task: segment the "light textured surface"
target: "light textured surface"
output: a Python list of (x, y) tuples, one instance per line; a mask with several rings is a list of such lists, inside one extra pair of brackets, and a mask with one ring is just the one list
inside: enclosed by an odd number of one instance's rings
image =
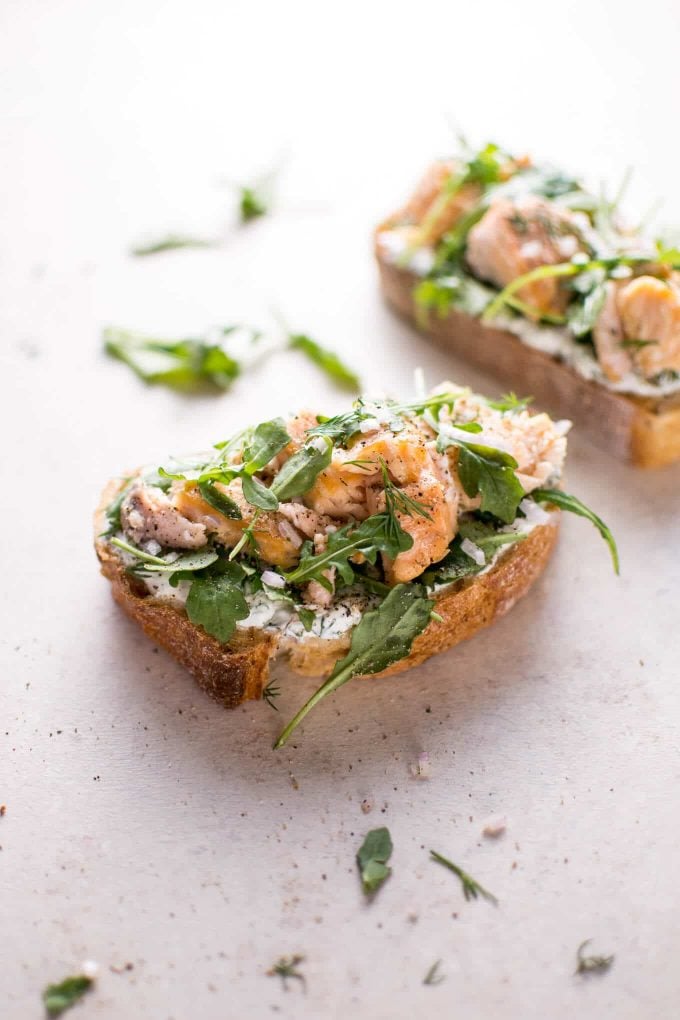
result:
[[(632, 198), (640, 208), (665, 192), (669, 219), (680, 213), (671, 167), (677, 167), (676, 4), (575, 4), (550, 12), (539, 3), (468, 5), (346, 4), (333, 16), (324, 4), (5, 2), (0, 13), (2, 190), (0, 256), (3, 400), (3, 546), (0, 801), (1, 1015), (9, 1020), (40, 1018), (40, 989), (92, 958), (102, 966), (98, 987), (74, 1016), (171, 1020), (267, 1017), (407, 1018), (416, 1014), (477, 1020), (674, 1018), (680, 997), (677, 877), (680, 683), (678, 469), (643, 475), (609, 461), (574, 436), (567, 485), (612, 522), (620, 542), (623, 574), (615, 579), (602, 543), (584, 521), (566, 519), (557, 556), (530, 596), (493, 630), (397, 679), (348, 686), (311, 716), (295, 744), (274, 755), (270, 741), (312, 684), (284, 679), (279, 715), (260, 703), (223, 713), (116, 611), (90, 549), (90, 515), (102, 484), (121, 468), (225, 437), (239, 424), (317, 400), (322, 409), (338, 409), (343, 398), (293, 355), (279, 356), (218, 398), (188, 399), (145, 387), (99, 352), (99, 331), (106, 322), (180, 334), (213, 323), (265, 319), (271, 305), (360, 365), (367, 386), (407, 394), (417, 364), (432, 382), (448, 375), (491, 390), (494, 385), (420, 342), (381, 307), (370, 257), (370, 227), (396, 203), (428, 157), (448, 146), (444, 113), (453, 112), (476, 140), (491, 136), (614, 179), (630, 161), (640, 167)], [(229, 236), (223, 250), (132, 260), (124, 252), (130, 241), (171, 228), (207, 230), (230, 214), (232, 192), (214, 187), (219, 178), (246, 179), (281, 153), (287, 155), (277, 215)], [(362, 900), (353, 858), (367, 828), (387, 823), (394, 839), (393, 875), (370, 906)], [(456, 878), (427, 860), (430, 846), (454, 858), (500, 898), (500, 906), (464, 901)], [(573, 977), (575, 947), (590, 936), (595, 950), (617, 954), (611, 972), (584, 980)], [(306, 995), (265, 975), (276, 957), (305, 954)], [(508, 832), (494, 842), (480, 836), (485, 819), (505, 813)], [(431, 779), (414, 780), (408, 767), (423, 750), (431, 756)], [(438, 987), (422, 987), (422, 977), (437, 958), (447, 979)]]

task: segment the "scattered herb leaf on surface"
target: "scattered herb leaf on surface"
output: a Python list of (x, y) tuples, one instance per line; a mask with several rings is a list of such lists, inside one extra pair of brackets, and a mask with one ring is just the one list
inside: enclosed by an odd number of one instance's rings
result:
[(292, 349), (301, 351), (308, 359), (320, 368), (333, 381), (345, 388), (356, 392), (360, 387), (360, 381), (356, 373), (346, 365), (334, 351), (323, 347), (319, 343), (309, 336), (304, 334), (288, 334), (288, 346)]
[(435, 986), (442, 983), (445, 979), (444, 975), (439, 973), (439, 969), (442, 961), (438, 959), (428, 970), (423, 980), (423, 985), (430, 986)]
[(596, 972), (604, 972), (610, 968), (615, 958), (614, 955), (607, 956), (593, 955), (586, 956), (582, 953), (585, 948), (592, 940), (588, 939), (582, 942), (578, 948), (577, 953), (577, 964), (575, 974), (591, 973)]
[(299, 964), (304, 962), (305, 957), (300, 954), (295, 954), (289, 957), (280, 957), (267, 972), (267, 976), (277, 976), (281, 978), (284, 989), (287, 990), (288, 986), (288, 980), (293, 979), (298, 980), (306, 990), (306, 981), (304, 976), (298, 969)]
[(496, 897), (485, 889), (461, 868), (450, 860), (433, 850), (430, 850), (431, 859), (451, 870), (460, 879), (464, 895), (466, 900), (475, 899), (480, 896), (494, 905), (498, 906), (498, 901)]
[(183, 249), (198, 249), (213, 248), (219, 246), (220, 240), (216, 238), (202, 238), (186, 235), (171, 234), (152, 241), (134, 246), (130, 250), (130, 254), (137, 257), (144, 257), (168, 251)]
[(50, 1017), (56, 1017), (72, 1007), (93, 985), (93, 979), (85, 975), (79, 975), (66, 978), (58, 984), (47, 985), (42, 996), (45, 1007)]
[(373, 895), (391, 873), (391, 868), (386, 865), (392, 853), (393, 846), (389, 830), (385, 827), (380, 827), (368, 832), (357, 854), (357, 862), (360, 872), (363, 891), (367, 895)]

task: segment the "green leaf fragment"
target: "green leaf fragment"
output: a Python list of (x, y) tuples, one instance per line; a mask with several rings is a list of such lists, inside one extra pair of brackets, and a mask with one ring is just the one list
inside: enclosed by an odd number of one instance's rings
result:
[(356, 373), (345, 364), (335, 352), (323, 347), (311, 337), (303, 334), (290, 334), (288, 338), (288, 345), (292, 349), (301, 351), (309, 360), (320, 368), (333, 381), (344, 388), (356, 391), (360, 388), (360, 381)]
[(67, 978), (57, 984), (48, 985), (43, 992), (42, 998), (49, 1017), (57, 1017), (70, 1008), (93, 986), (93, 979), (84, 975), (80, 975)]
[(391, 868), (386, 865), (392, 853), (393, 845), (389, 831), (385, 826), (370, 831), (366, 836), (357, 854), (357, 862), (360, 872), (363, 891), (367, 895), (373, 895), (391, 873)]
[(610, 529), (605, 522), (577, 498), (560, 490), (542, 488), (534, 490), (531, 494), (531, 498), (538, 502), (544, 502), (551, 503), (561, 509), (583, 517), (590, 521), (596, 528), (609, 547), (610, 552), (615, 572), (618, 576), (620, 569), (619, 557), (616, 542)]
[(249, 614), (249, 607), (241, 590), (225, 575), (197, 579), (192, 582), (186, 602), (186, 612), (192, 623), (202, 626), (205, 631), (223, 643), (227, 643), (233, 635), (237, 622), (247, 618)]

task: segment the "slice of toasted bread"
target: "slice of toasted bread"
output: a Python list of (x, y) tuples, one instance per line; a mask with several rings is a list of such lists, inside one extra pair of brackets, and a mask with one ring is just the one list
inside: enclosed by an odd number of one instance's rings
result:
[[(680, 394), (658, 399), (618, 393), (580, 375), (575, 369), (543, 352), (528, 346), (511, 332), (486, 326), (477, 318), (453, 309), (443, 318), (431, 312), (424, 332), (441, 345), (500, 379), (506, 387), (531, 395), (537, 403), (557, 417), (569, 418), (579, 426), (592, 442), (618, 458), (642, 467), (660, 467), (680, 459)], [(421, 329), (412, 292), (420, 277), (384, 258), (380, 246), (375, 246), (383, 295), (391, 306), (402, 316)]]
[[(228, 644), (223, 644), (190, 621), (183, 609), (151, 595), (142, 581), (127, 573), (121, 556), (103, 535), (107, 525), (105, 512), (121, 488), (121, 480), (116, 480), (107, 485), (95, 516), (95, 546), (103, 574), (111, 581), (113, 598), (154, 642), (164, 648), (192, 673), (201, 688), (225, 707), (231, 708), (248, 699), (259, 699), (268, 682), (270, 662), (280, 650), (276, 633), (255, 628), (237, 629)], [(391, 675), (414, 666), (470, 637), (510, 610), (516, 601), (525, 594), (544, 569), (556, 542), (560, 512), (551, 508), (549, 521), (535, 527), (522, 542), (510, 546), (490, 570), (446, 588), (437, 597), (437, 611), (443, 622), (432, 621), (414, 641), (410, 655), (378, 675)], [(346, 654), (351, 640), (350, 632), (335, 639), (307, 638), (286, 651), (292, 669), (303, 675), (324, 676), (330, 673), (336, 660)]]

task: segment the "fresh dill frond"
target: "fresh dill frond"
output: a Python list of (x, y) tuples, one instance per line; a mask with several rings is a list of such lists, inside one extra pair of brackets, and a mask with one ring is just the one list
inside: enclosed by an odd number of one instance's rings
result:
[(394, 484), (390, 478), (387, 466), (384, 459), (380, 458), (380, 464), (385, 494), (387, 511), (391, 517), (395, 517), (396, 513), (400, 512), (408, 516), (420, 516), (430, 521), (433, 519), (424, 504), (412, 498)]
[(498, 901), (496, 897), (485, 889), (475, 880), (460, 867), (442, 855), (431, 849), (431, 859), (441, 864), (450, 870), (460, 879), (464, 895), (466, 900), (476, 899), (480, 896), (497, 907)]
[(263, 689), (262, 698), (267, 704), (275, 710), (278, 711), (278, 707), (275, 703), (275, 699), (280, 696), (281, 692), (280, 688), (272, 681)]

